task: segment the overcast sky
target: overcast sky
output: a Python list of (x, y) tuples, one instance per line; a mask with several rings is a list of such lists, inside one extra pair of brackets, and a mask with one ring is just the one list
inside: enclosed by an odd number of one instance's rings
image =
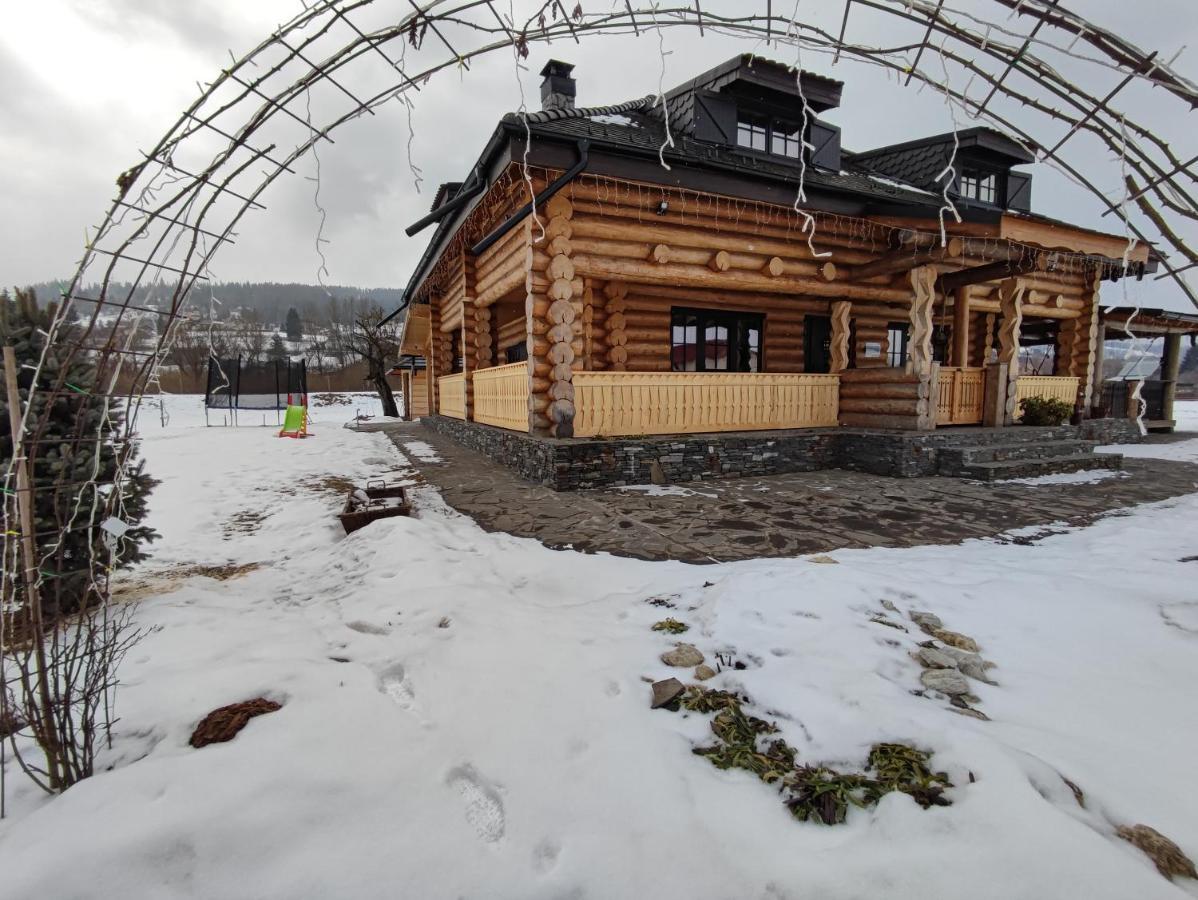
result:
[[(150, 149), (197, 94), (196, 82), (210, 80), (234, 53), (249, 49), (302, 8), (296, 0), (42, 0), (32, 4), (7, 3), (0, 35), (0, 172), (0, 284), (17, 284), (69, 276), (82, 248), (84, 227), (98, 223), (112, 198), (116, 175), (139, 161), (138, 149)], [(663, 71), (656, 34), (624, 37), (532, 45), (525, 71), (518, 75), (509, 51), (498, 51), (462, 70), (441, 74), (415, 97), (413, 160), (423, 171), (423, 191), (416, 192), (407, 158), (408, 116), (396, 102), (336, 133), (336, 145), (322, 147), (322, 201), (329, 214), (325, 232), (330, 282), (366, 286), (403, 286), (428, 237), (406, 238), (402, 229), (426, 212), (437, 183), (464, 178), (501, 114), (519, 106), (521, 81), (531, 109), (539, 108), (538, 71), (550, 56), (576, 63), (579, 106), (617, 103), (656, 91)], [(310, 180), (293, 176), (276, 182), (264, 196), (268, 209), (243, 219), (237, 244), (216, 257), (212, 273), (221, 280), (316, 281), (316, 216)], [(858, 150), (952, 129), (952, 119), (936, 91), (904, 89), (874, 68), (808, 52), (804, 67), (846, 81), (842, 106), (827, 117), (843, 128), (845, 147)], [(1176, 66), (1188, 78), (1198, 76), (1198, 14), (1196, 0), (1070, 0), (1071, 7), (1167, 59), (1188, 43)], [(664, 32), (666, 89), (754, 45), (723, 36), (670, 28)], [(1037, 165), (1033, 200), (1036, 211), (1119, 233), (1114, 217), (1098, 219), (1103, 207), (1047, 168)], [(1131, 98), (1140, 118), (1179, 135), (1174, 151), (1183, 159), (1198, 153), (1195, 122), (1164, 121), (1178, 107), (1146, 89)], [(1072, 141), (1074, 156), (1100, 184), (1114, 190), (1119, 182), (1119, 164), (1084, 137)], [(858, 42), (903, 43), (913, 36), (879, 27), (879, 20), (855, 11), (848, 36)], [(841, 4), (802, 0), (800, 14), (835, 31)], [(1177, 292), (1163, 281), (1136, 288), (1146, 305), (1177, 305)], [(363, 22), (366, 27), (411, 10), (406, 0), (379, 0)], [(761, 55), (794, 63), (793, 49), (756, 48)], [(996, 8), (989, 0), (950, 0), (948, 7)], [(591, 1), (583, 8), (601, 12), (611, 4)], [(312, 175), (314, 160), (302, 161), (300, 175)], [(1026, 20), (1003, 23), (1026, 31)]]

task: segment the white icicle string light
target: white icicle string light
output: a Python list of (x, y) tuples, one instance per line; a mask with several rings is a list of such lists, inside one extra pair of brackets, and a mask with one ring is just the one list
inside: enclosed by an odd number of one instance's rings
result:
[[(513, 42), (512, 47), (515, 76), (520, 98), (520, 103), (517, 111), (520, 116), (525, 132), (525, 140), (521, 160), (521, 169), (529, 197), (531, 220), (539, 231), (539, 235), (532, 243), (542, 243), (546, 240), (547, 234), (537, 208), (535, 187), (529, 164), (532, 141), (531, 128), (528, 118), (527, 101), (522, 76), (528, 69), (522, 64), (519, 46)], [(514, 0), (509, 0), (510, 22), (515, 23), (514, 7)]]
[(322, 162), (319, 154), (317, 132), (312, 122), (311, 107), (311, 87), (305, 89), (305, 119), (311, 139), (310, 151), (313, 157), (315, 176), (304, 176), (314, 183), (313, 192), (313, 202), (319, 218), (314, 244), (320, 263), (316, 270), (316, 280), (328, 298), (333, 297), (324, 280), (329, 274), (323, 245), (329, 243), (324, 237), (324, 231), (327, 219), (327, 212), (321, 203), (320, 194), (322, 183)]
[(660, 63), (658, 87), (658, 103), (661, 107), (665, 131), (665, 140), (658, 149), (658, 153), (660, 165), (669, 172), (671, 166), (664, 160), (664, 153), (667, 147), (673, 149), (675, 144), (670, 125), (670, 112), (665, 98), (664, 87), (666, 68), (666, 59), (673, 51), (666, 51), (664, 45), (664, 33), (661, 25), (658, 21), (657, 15), (659, 6), (659, 0), (654, 0), (652, 8), (652, 20), (658, 39), (658, 50), (660, 58)]
[(814, 149), (807, 137), (808, 126), (812, 116), (802, 83), (802, 42), (797, 19), (800, 0), (796, 0), (788, 28), (788, 36), (793, 37), (795, 48), (795, 80), (801, 103), (802, 117), (799, 136), (799, 181), (792, 209), (803, 219), (801, 232), (805, 237), (808, 248), (813, 258), (827, 258), (833, 255), (831, 251), (817, 251), (814, 244), (816, 229), (816, 218), (800, 206), (808, 201), (805, 190), (806, 174), (806, 154), (809, 149)]
[(937, 183), (943, 181), (942, 196), (943, 202), (938, 212), (941, 247), (947, 246), (947, 237), (945, 219), (946, 213), (950, 213), (958, 224), (962, 221), (960, 214), (950, 196), (949, 190), (957, 180), (955, 165), (960, 146), (959, 127), (956, 112), (958, 104), (953, 101), (949, 89), (950, 79), (944, 52), (943, 41), (937, 49), (944, 77), (941, 87), (946, 107), (949, 111), (952, 125), (953, 148), (947, 165), (936, 178)]
[[(1128, 209), (1130, 201), (1130, 192), (1126, 164), (1126, 133), (1124, 120), (1121, 116), (1121, 149), (1120, 158), (1122, 194), (1118, 204), (1119, 213), (1123, 221), (1125, 234), (1127, 240), (1121, 260), (1123, 273), (1119, 283), (1124, 308), (1133, 307), (1133, 311), (1125, 316), (1123, 327), (1124, 332), (1131, 341), (1131, 348), (1134, 352), (1137, 348), (1136, 338), (1131, 327), (1132, 322), (1141, 313), (1138, 298), (1133, 302), (1129, 297), (1128, 282), (1128, 271), (1131, 255), (1138, 243), (1131, 233)], [(1136, 423), (1141, 435), (1145, 435), (1147, 430), (1143, 420), (1148, 407), (1142, 395), (1143, 379), (1137, 378), (1134, 382), (1135, 386), (1130, 399), (1135, 401), (1137, 410)], [(1148, 356), (1147, 350), (1141, 350), (1137, 361), (1142, 360)]]

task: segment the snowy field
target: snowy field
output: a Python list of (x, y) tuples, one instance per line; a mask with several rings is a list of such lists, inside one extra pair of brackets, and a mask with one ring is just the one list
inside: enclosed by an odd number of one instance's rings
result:
[[(382, 520), (346, 538), (335, 519), (345, 480), (408, 479), (413, 472), (386, 436), (343, 429), (358, 403), (315, 408), (309, 441), (282, 440), (264, 428), (206, 428), (195, 398), (170, 398), (167, 428), (148, 410), (142, 424), (148, 469), (163, 482), (152, 497), (152, 522), (162, 534), (150, 561), (124, 579), (125, 597), (142, 597), (137, 618), (152, 631), (125, 662), (117, 744), (104, 758), (109, 769), (51, 801), (30, 791), (10, 770), (10, 817), (0, 824), (0, 896), (16, 898), (666, 898), (921, 898), (1175, 898), (1198, 895), (1195, 882), (1169, 883), (1114, 828), (1145, 822), (1198, 858), (1198, 779), (1192, 759), (1198, 736), (1198, 495), (1148, 506), (1032, 542), (972, 541), (959, 546), (838, 552), (822, 557), (696, 566), (549, 550), (532, 541), (487, 532), (445, 507), (430, 488), (414, 486), (418, 517)], [(675, 641), (649, 627), (667, 614), (691, 626), (685, 636), (715, 665), (717, 652), (746, 666), (726, 669), (707, 684), (748, 694), (752, 712), (775, 723), (803, 762), (859, 768), (873, 742), (903, 741), (934, 752), (932, 767), (949, 773), (951, 806), (924, 810), (899, 793), (833, 827), (794, 821), (773, 789), (743, 770), (718, 770), (691, 748), (711, 742), (710, 716), (649, 709), (649, 681), (690, 674), (658, 661)], [(979, 642), (996, 685), (972, 683), (987, 722), (955, 713), (941, 697), (921, 696), (912, 610), (930, 611)], [(234, 741), (193, 750), (187, 741), (197, 721), (213, 708), (261, 695), (281, 702), (281, 711), (253, 719)], [(224, 581), (187, 573), (199, 565), (257, 567)], [(1198, 440), (1138, 449), (1198, 460)], [(1198, 403), (1183, 412), (1198, 427)], [(1064, 778), (1084, 792), (1083, 808)]]

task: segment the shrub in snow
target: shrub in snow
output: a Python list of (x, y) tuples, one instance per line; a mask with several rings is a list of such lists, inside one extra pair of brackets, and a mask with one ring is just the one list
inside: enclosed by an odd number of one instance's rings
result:
[(1057, 426), (1069, 421), (1073, 413), (1073, 405), (1065, 401), (1057, 399), (1034, 397), (1029, 397), (1019, 401), (1022, 414), (1020, 424), (1030, 426)]
[(945, 772), (932, 772), (928, 765), (931, 754), (902, 744), (882, 742), (871, 747), (865, 773), (841, 772), (826, 766), (797, 765), (797, 750), (778, 737), (761, 746), (760, 738), (778, 733), (777, 726), (744, 711), (745, 696), (691, 685), (677, 702), (664, 704), (667, 709), (683, 708), (700, 713), (716, 712), (710, 727), (719, 741), (714, 745), (695, 748), (693, 752), (708, 759), (720, 769), (740, 768), (755, 773), (764, 783), (777, 785), (791, 814), (801, 821), (811, 820), (830, 825), (844, 823), (850, 805), (864, 808), (876, 805), (883, 796), (896, 791), (908, 794), (923, 808), (951, 805), (943, 790), (952, 786)]
[(672, 634), (680, 634), (689, 630), (689, 626), (684, 623), (673, 618), (667, 618), (652, 625), (652, 630), (657, 631), (663, 631)]

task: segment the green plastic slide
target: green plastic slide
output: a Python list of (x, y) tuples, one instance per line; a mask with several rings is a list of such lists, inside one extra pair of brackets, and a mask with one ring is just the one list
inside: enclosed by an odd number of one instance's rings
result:
[(306, 407), (298, 405), (288, 405), (286, 409), (285, 417), (283, 426), (280, 432), (280, 436), (289, 436), (294, 437), (301, 436), (305, 431), (305, 425)]

